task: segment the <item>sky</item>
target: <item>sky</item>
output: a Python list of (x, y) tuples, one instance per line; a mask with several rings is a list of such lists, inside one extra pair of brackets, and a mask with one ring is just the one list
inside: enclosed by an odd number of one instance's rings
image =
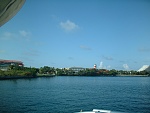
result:
[(0, 59), (13, 60), (19, 60), (23, 62), (25, 66), (37, 67), (37, 68), (45, 66), (60, 68), (76, 67), (93, 68), (94, 64), (96, 64), (98, 69), (102, 69), (131, 70), (137, 70), (144, 65), (150, 65), (150, 0), (43, 0), (27, 0), (19, 12), (8, 22), (1, 27), (0, 28)]

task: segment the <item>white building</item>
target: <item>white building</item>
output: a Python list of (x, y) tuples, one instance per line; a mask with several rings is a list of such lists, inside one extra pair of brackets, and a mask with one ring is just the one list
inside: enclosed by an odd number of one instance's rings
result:
[(149, 73), (150, 69), (150, 65), (143, 65), (138, 71), (138, 72), (143, 71), (148, 71)]
[(78, 73), (80, 71), (85, 70), (85, 68), (79, 67), (72, 67), (68, 69), (71, 70), (75, 72), (76, 73)]

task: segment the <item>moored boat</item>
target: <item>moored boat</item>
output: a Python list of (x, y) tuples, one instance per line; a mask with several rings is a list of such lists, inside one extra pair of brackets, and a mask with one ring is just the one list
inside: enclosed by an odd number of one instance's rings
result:
[(94, 109), (91, 111), (82, 111), (82, 110), (79, 112), (74, 112), (77, 113), (111, 113), (111, 111), (109, 110), (104, 110), (98, 109)]

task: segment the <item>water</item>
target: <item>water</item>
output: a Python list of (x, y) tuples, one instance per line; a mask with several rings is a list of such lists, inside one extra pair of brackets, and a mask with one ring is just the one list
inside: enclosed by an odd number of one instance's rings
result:
[(67, 76), (69, 77), (61, 76), (56, 77), (42, 78), (28, 79), (6, 80), (0, 80), (0, 111), (8, 113), (15, 113), (19, 112), (30, 113), (34, 112), (39, 113), (71, 113), (79, 111), (82, 109), (84, 111), (88, 111), (94, 109), (104, 109), (121, 112), (132, 113), (150, 113), (150, 77), (77, 77)]

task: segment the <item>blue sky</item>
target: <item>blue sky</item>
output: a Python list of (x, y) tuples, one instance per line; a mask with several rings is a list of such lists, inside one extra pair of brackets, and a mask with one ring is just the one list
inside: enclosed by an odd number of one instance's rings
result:
[(61, 68), (76, 66), (88, 68), (92, 68), (94, 64), (97, 64), (97, 68), (101, 68), (123, 70), (138, 70), (142, 65), (146, 64), (150, 65), (150, 0), (43, 0), (26, 0), (25, 4), (15, 17), (14, 17), (8, 22), (0, 28), (0, 59), (20, 60), (24, 62), (25, 66), (37, 67), (48, 66), (52, 67)]

